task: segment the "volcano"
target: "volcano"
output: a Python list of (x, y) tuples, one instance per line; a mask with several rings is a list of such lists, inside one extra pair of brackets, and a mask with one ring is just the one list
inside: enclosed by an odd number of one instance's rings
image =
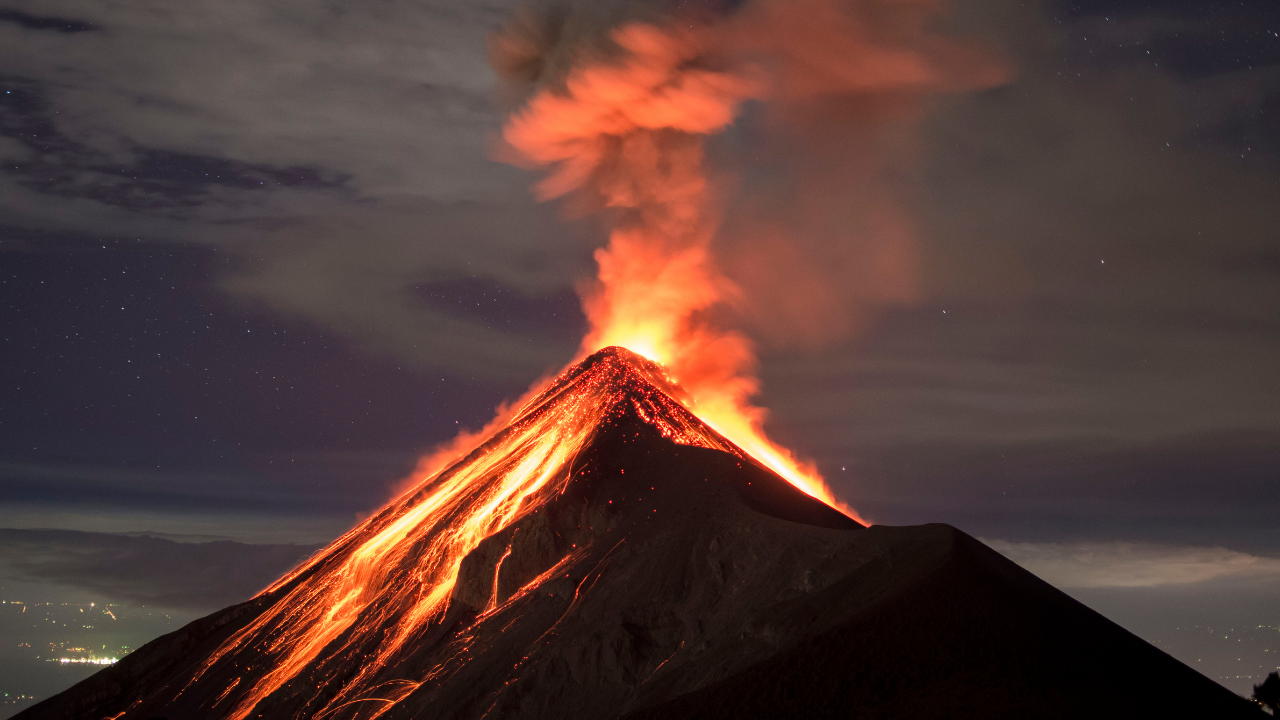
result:
[(1249, 703), (1088, 609), (949, 525), (868, 528), (805, 494), (697, 419), (658, 366), (622, 348), (606, 348), (566, 371), (514, 415), (511, 423), (458, 462), (395, 501), (249, 601), (222, 610), (149, 643), (98, 674), (16, 716), (25, 720), (76, 719), (407, 718), (897, 718), (1262, 717)]

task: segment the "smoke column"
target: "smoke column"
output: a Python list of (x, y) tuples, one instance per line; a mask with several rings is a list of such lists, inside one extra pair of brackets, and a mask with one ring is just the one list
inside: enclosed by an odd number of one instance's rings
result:
[[(689, 406), (700, 418), (806, 492), (859, 517), (832, 496), (815, 467), (768, 440), (762, 429), (765, 411), (750, 402), (759, 389), (753, 343), (732, 325), (735, 318), (785, 338), (792, 327), (799, 341), (811, 345), (850, 330), (858, 302), (908, 300), (914, 286), (914, 250), (906, 224), (882, 191), (836, 199), (844, 203), (872, 202), (878, 205), (862, 237), (834, 239), (855, 249), (838, 262), (819, 269), (786, 223), (736, 222), (737, 237), (721, 238), (723, 197), (708, 171), (706, 141), (732, 125), (748, 100), (760, 101), (784, 121), (788, 113), (808, 116), (795, 125), (802, 135), (822, 137), (824, 120), (854, 133), (917, 113), (920, 98), (939, 92), (992, 85), (1004, 74), (981, 49), (942, 37), (928, 29), (943, 5), (911, 0), (759, 0), (732, 11), (662, 13), (661, 8), (636, 5), (630, 18), (593, 31), (591, 19), (560, 7), (523, 12), (493, 39), (493, 64), (510, 87), (527, 87), (528, 98), (503, 126), (504, 159), (548, 172), (533, 190), (543, 200), (568, 196), (579, 206), (607, 211), (611, 226), (608, 244), (596, 251), (598, 279), (580, 289), (589, 326), (577, 359), (609, 345), (621, 345), (662, 363), (689, 395)], [(874, 153), (856, 152), (844, 168), (857, 178), (875, 175)], [(740, 277), (735, 283), (717, 263), (717, 246)], [(827, 210), (817, 206), (807, 217), (827, 217)], [(823, 153), (817, 145), (798, 152)]]

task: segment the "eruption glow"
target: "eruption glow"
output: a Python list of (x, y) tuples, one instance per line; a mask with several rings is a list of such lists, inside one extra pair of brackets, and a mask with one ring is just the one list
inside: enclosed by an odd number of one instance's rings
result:
[[(765, 412), (749, 402), (758, 389), (753, 348), (747, 337), (716, 322), (744, 292), (717, 270), (712, 244), (718, 227), (713, 188), (704, 167), (704, 140), (730, 126), (746, 99), (921, 87), (935, 81), (934, 62), (912, 49), (918, 44), (939, 51), (951, 47), (942, 41), (919, 42), (934, 3), (923, 0), (865, 0), (874, 12), (846, 15), (829, 0), (800, 0), (787, 6), (764, 0), (757, 11), (708, 23), (661, 26), (631, 23), (613, 31), (614, 52), (577, 58), (561, 82), (541, 84), (504, 128), (504, 141), (526, 164), (551, 170), (535, 189), (543, 200), (573, 194), (598, 200), (614, 220), (608, 246), (597, 251), (598, 281), (582, 294), (590, 328), (574, 363), (556, 378), (540, 383), (478, 433), (464, 434), (422, 461), (403, 495), (257, 596), (260, 611), (227, 630), (228, 637), (174, 696), (213, 698), (200, 711), (235, 720), (265, 713), (273, 717), (374, 719), (466, 657), (466, 632), (445, 664), (415, 671), (409, 681), (397, 669), (412, 649), (430, 640), (457, 603), (451, 603), (463, 559), (489, 537), (518, 521), (565, 489), (573, 475), (573, 460), (599, 430), (625, 414), (636, 416), (676, 443), (716, 449), (761, 462), (807, 493), (858, 517), (836, 501), (814, 468), (769, 440), (761, 430)], [(484, 623), (550, 576), (571, 567), (580, 555), (571, 553), (505, 600), (498, 593), (500, 565), (492, 570), (494, 587), (469, 622)], [(891, 27), (892, 47), (867, 42), (867, 17)], [(652, 364), (622, 349), (598, 350), (618, 345), (661, 364)], [(778, 78), (802, 78), (780, 89)], [(532, 45), (515, 41), (519, 53)]]
[(506, 125), (504, 139), (531, 162), (555, 168), (536, 188), (544, 200), (581, 189), (598, 194), (604, 205), (618, 213), (608, 246), (596, 252), (598, 283), (583, 299), (591, 329), (582, 344), (580, 358), (606, 346), (623, 346), (662, 364), (688, 394), (690, 411), (803, 491), (861, 521), (856, 512), (836, 500), (813, 465), (799, 462), (788, 450), (768, 440), (762, 428), (765, 411), (749, 402), (758, 389), (751, 343), (743, 334), (717, 327), (706, 315), (718, 306), (732, 301), (739, 290), (715, 268), (710, 246), (716, 229), (710, 208), (710, 189), (703, 162), (705, 138), (728, 127), (743, 101), (762, 92), (761, 84), (741, 69), (718, 70), (707, 64), (708, 55), (723, 39), (719, 33), (629, 25), (613, 33), (622, 55), (609, 61), (582, 66), (569, 74), (563, 88), (544, 88)]
[[(457, 580), (461, 560), (486, 538), (516, 521), (562, 490), (572, 476), (571, 461), (600, 428), (620, 413), (633, 410), (673, 442), (743, 454), (670, 399), (680, 391), (671, 387), (659, 368), (616, 349), (564, 373), (516, 411), (507, 427), (444, 472), (433, 476), (264, 591), (259, 597), (279, 595), (269, 608), (229, 638), (178, 694), (187, 692), (214, 669), (236, 668), (236, 677), (229, 686), (208, 694), (218, 698), (211, 707), (232, 720), (247, 718), (264, 699), (279, 691), (290, 695), (287, 683), (308, 668), (322, 676), (349, 664), (355, 670), (336, 697), (300, 715), (308, 717), (323, 709), (334, 710), (354, 702), (366, 703), (351, 717), (374, 718), (419, 686), (411, 681), (381, 682), (379, 677), (443, 615)], [(492, 613), (500, 601), (496, 589), (482, 619)], [(250, 688), (238, 688), (241, 674), (256, 678)], [(372, 657), (359, 653), (370, 643), (378, 649)]]

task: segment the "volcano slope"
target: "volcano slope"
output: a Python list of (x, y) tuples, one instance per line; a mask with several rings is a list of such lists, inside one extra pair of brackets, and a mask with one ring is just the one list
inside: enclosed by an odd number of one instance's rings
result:
[(946, 718), (1263, 717), (1252, 705), (1093, 612), (951, 526), (863, 527), (760, 466), (685, 410), (656, 365), (613, 347), (568, 370), (517, 415), (510, 426), (449, 470), (398, 500), (250, 601), (208, 616), (151, 643), (65, 692), (16, 716), (33, 719), (372, 718)]

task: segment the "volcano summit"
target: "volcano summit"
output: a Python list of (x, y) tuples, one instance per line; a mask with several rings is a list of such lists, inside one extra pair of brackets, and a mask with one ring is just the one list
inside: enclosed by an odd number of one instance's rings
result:
[(1261, 717), (1250, 704), (1086, 608), (949, 525), (866, 527), (797, 489), (695, 418), (658, 366), (621, 348), (606, 348), (569, 369), (513, 416), (511, 423), (458, 462), (395, 501), (249, 601), (220, 611), (149, 643), (114, 665), (16, 717), (32, 719), (453, 718), (983, 717)]

